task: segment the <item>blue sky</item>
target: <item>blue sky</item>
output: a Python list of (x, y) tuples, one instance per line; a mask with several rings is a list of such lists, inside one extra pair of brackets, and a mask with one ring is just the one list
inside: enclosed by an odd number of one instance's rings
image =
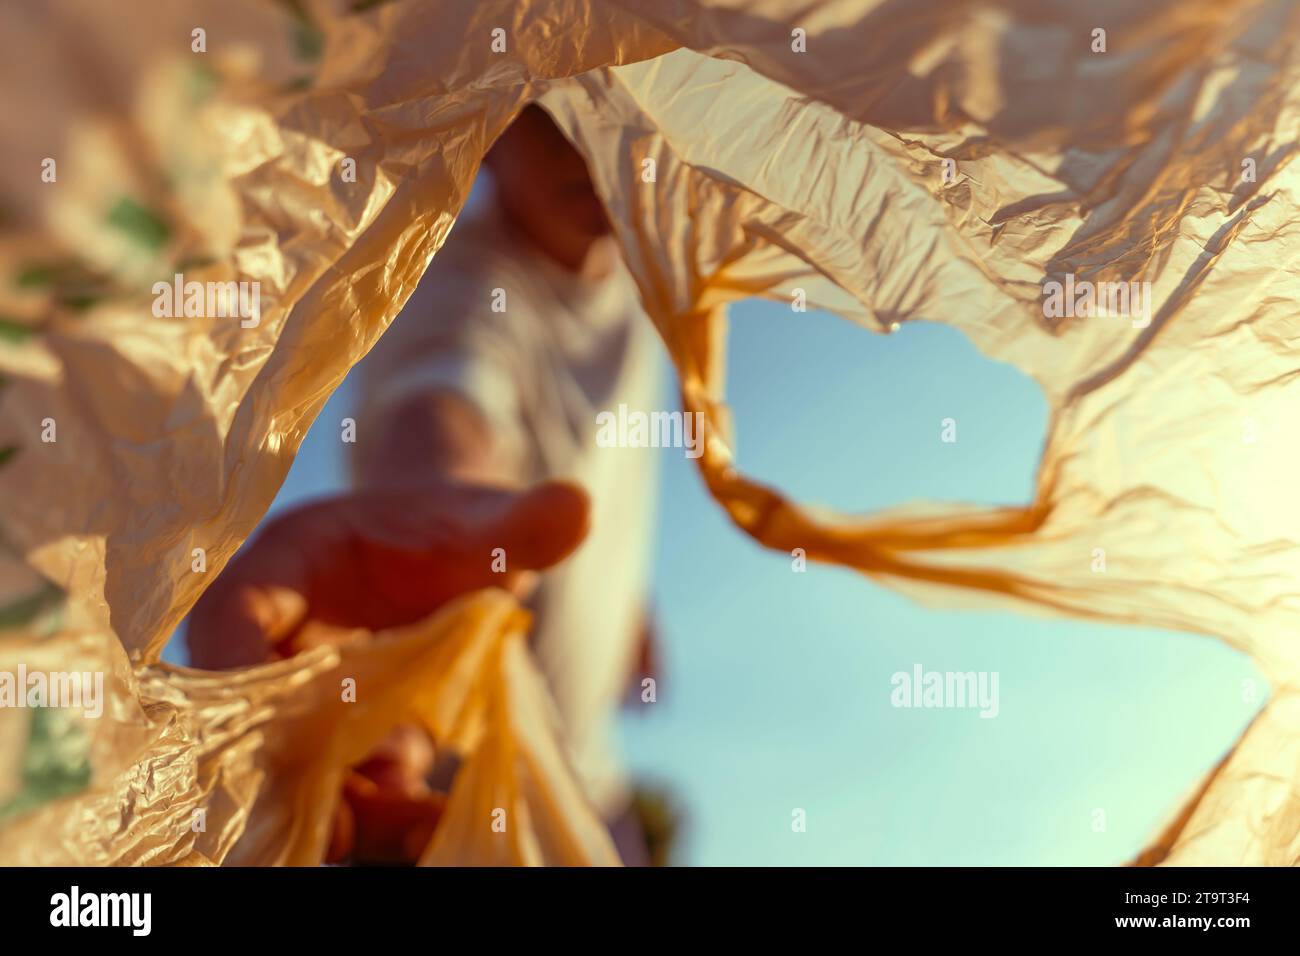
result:
[[(1086, 622), (922, 607), (847, 570), (810, 564), (806, 573), (792, 574), (789, 556), (760, 548), (731, 525), (680, 450), (646, 449), (647, 467), (659, 467), (663, 478), (652, 589), (665, 658), (656, 702), (626, 713), (619, 724), (626, 757), (638, 777), (670, 789), (686, 817), (676, 862), (688, 864), (1054, 864), (1115, 865), (1129, 858), (1235, 739), (1256, 709), (1243, 700), (1242, 681), (1259, 677), (1245, 657), (1206, 637)], [(827, 314), (795, 314), (782, 305), (749, 301), (733, 308), (729, 398), (736, 415), (740, 467), (799, 498), (860, 512), (916, 499), (1011, 503), (1029, 500), (1046, 426), (1046, 404), (1036, 384), (1015, 369), (983, 358), (960, 332), (939, 324), (911, 323), (892, 336), (877, 336)], [(973, 711), (892, 708), (890, 676), (917, 664), (931, 671), (998, 671), (1001, 713), (988, 721)], [(345, 487), (338, 421), (353, 412), (353, 389), (345, 381), (311, 431), (272, 511)], [(958, 442), (940, 442), (940, 421), (957, 419)], [(807, 813), (804, 833), (790, 826), (796, 807)], [(675, 407), (675, 391), (665, 370), (665, 407)], [(1098, 808), (1105, 813), (1105, 832), (1093, 830)]]
[[(702, 864), (1113, 864), (1126, 861), (1243, 729), (1256, 707), (1243, 702), (1242, 680), (1260, 678), (1245, 657), (1202, 636), (1003, 613), (954, 612), (922, 607), (846, 570), (810, 565), (807, 574), (792, 574), (789, 556), (762, 550), (735, 530), (707, 495), (690, 462), (666, 456), (654, 590), (667, 638), (667, 674), (654, 712), (623, 722), (632, 765), (678, 789), (691, 822), (682, 862)], [(881, 337), (827, 314), (796, 315), (784, 306), (754, 302), (733, 310), (729, 397), (737, 422), (740, 465), (801, 499), (862, 512), (915, 499), (1013, 503), (1029, 501), (1047, 423), (1046, 403), (1035, 383), (1010, 366), (987, 360), (951, 327), (918, 323)], [(999, 671), (1001, 713), (990, 721), (969, 710), (896, 709), (890, 705), (890, 676), (920, 663), (928, 670)], [(956, 444), (940, 442), (940, 422), (949, 416), (959, 422)], [(791, 810), (807, 811), (807, 831), (791, 832)], [(1106, 832), (1093, 832), (1096, 809), (1105, 811)]]

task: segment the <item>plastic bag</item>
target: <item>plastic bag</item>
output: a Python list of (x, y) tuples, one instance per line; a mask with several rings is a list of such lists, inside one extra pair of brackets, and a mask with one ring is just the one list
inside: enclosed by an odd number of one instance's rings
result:
[[(524, 101), (539, 95), (586, 156), (640, 290), (678, 368), (686, 409), (708, 416), (704, 480), (739, 526), (767, 545), (850, 566), (929, 601), (977, 602), (1210, 633), (1253, 655), (1274, 682), (1276, 698), (1194, 805), (1195, 832), (1172, 829), (1152, 858), (1295, 862), (1295, 814), (1250, 815), (1295, 803), (1292, 688), (1300, 667), (1300, 518), (1291, 495), (1298, 454), (1288, 426), (1297, 396), (1294, 246), (1300, 189), (1290, 147), (1298, 126), (1297, 6), (1283, 0), (1054, 6), (1015, 0), (966, 4), (830, 0), (793, 9), (777, 0), (695, 0), (665, 5), (593, 0), (389, 3), (53, 4), (0, 10), (6, 86), (20, 105), (3, 132), (6, 196), (16, 226), (0, 247), (4, 347), (0, 347), (0, 487), (12, 574), (2, 576), (9, 619), (52, 628), (52, 637), (0, 638), (10, 657), (44, 649), (111, 669), (123, 718), (94, 732), (88, 791), (75, 797), (76, 760), (39, 761), (50, 802), (1, 824), (0, 855), (22, 855), (34, 821), (86, 820), (88, 794), (118, 794), (116, 823), (91, 859), (131, 860), (161, 811), (122, 797), (160, 761), (191, 769), (166, 781), (221, 823), (191, 856), (157, 835), (156, 860), (302, 860), (319, 848), (319, 815), (295, 802), (262, 755), (298, 706), (321, 701), (316, 658), (238, 677), (202, 677), (213, 692), (267, 696), (265, 733), (246, 727), (216, 750), (218, 788), (197, 768), (210, 717), (186, 696), (200, 679), (155, 664), (166, 637), (266, 510), (312, 417), (397, 312), (454, 221), (484, 151)], [(755, 294), (828, 307), (878, 333), (916, 319), (954, 323), (987, 355), (1015, 364), (1043, 386), (1053, 417), (1033, 503), (1010, 509), (921, 504), (855, 520), (811, 513), (735, 471), (722, 365), (726, 302)], [(511, 764), (504, 723), (537, 689), (522, 650), (501, 650), (477, 758), (464, 769), (476, 792), (513, 772), (525, 799), (536, 781), (570, 792), (559, 762)], [(258, 320), (153, 317), (149, 281), (177, 272), (198, 280), (258, 282)], [(512, 859), (605, 858), (577, 801), (558, 819), (533, 814)], [(426, 859), (498, 858), (457, 823)], [(58, 185), (35, 180), (44, 159), (58, 159)], [(338, 765), (321, 759), (317, 809)], [(46, 581), (68, 594), (59, 621)], [(58, 442), (37, 440), (51, 420)]]

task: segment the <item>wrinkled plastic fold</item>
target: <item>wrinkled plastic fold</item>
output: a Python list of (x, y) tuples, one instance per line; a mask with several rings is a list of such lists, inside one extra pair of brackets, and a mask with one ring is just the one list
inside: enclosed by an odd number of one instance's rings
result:
[[(0, 647), (1, 667), (107, 673), (102, 716), (66, 718), (57, 734), (31, 735), (24, 776), (27, 787), (78, 773), (79, 764), (91, 771), (84, 790), (17, 815), (5, 826), (2, 856), (10, 865), (316, 865), (326, 856), (346, 769), (361, 762), (397, 723), (419, 723), (464, 761), (424, 862), (453, 865), (618, 865), (607, 831), (588, 811), (556, 740), (558, 722), (526, 647), (527, 616), (505, 592), (485, 591), (455, 601), (426, 622), (229, 674), (206, 672), (159, 663), (132, 669), (116, 639), (105, 634), (65, 632), (56, 639), (10, 638)], [(37, 721), (37, 711), (4, 710), (0, 719), (6, 724)], [(515, 824), (502, 833), (491, 828), (493, 809)]]
[[(30, 739), (23, 756), (0, 764), (0, 861), (318, 863), (343, 767), (411, 715), (455, 741), (466, 758), (425, 863), (610, 863), (608, 840), (572, 777), (516, 612), (502, 595), (475, 595), (411, 629), (235, 674), (200, 674), (157, 663), (168, 636), (265, 513), (316, 413), (397, 313), (454, 224), (485, 151), (526, 101), (539, 98), (586, 157), (630, 269), (679, 373), (685, 409), (707, 415), (703, 479), (737, 525), (765, 545), (852, 567), (919, 598), (1165, 627), (1220, 638), (1257, 660), (1275, 687), (1265, 711), (1141, 862), (1296, 863), (1300, 538), (1296, 295), (1300, 287), (1300, 183), (1293, 160), (1300, 115), (1299, 8), (1282, 0), (1076, 4), (738, 0), (591, 0), (109, 4), (69, 1), (0, 9), (0, 78), (13, 94), (0, 131), (7, 230), (0, 244), (0, 658), (111, 673), (112, 707), (75, 725), (0, 711), (0, 740)], [(878, 334), (928, 320), (959, 327), (986, 356), (1015, 365), (1041, 385), (1052, 413), (1033, 501), (1010, 509), (924, 503), (851, 519), (805, 508), (742, 474), (725, 397), (726, 304), (757, 295), (790, 303), (799, 293)], [(156, 316), (151, 284), (181, 272), (198, 281), (259, 283), (259, 318)], [(1133, 287), (1128, 309), (1070, 317), (1045, 306), (1049, 283)], [(343, 667), (376, 688), (366, 706), (335, 704)], [(519, 825), (493, 843), (481, 817), (504, 802)], [(39, 180), (45, 158), (57, 159), (57, 183)]]

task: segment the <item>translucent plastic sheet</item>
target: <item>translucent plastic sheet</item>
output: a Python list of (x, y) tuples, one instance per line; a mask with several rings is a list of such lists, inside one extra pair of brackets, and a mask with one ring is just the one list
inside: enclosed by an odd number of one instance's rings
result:
[[(710, 490), (741, 527), (767, 545), (850, 566), (918, 596), (1147, 624), (1216, 636), (1253, 655), (1274, 683), (1274, 699), (1145, 862), (1297, 862), (1295, 682), (1300, 666), (1300, 509), (1296, 508), (1297, 319), (1297, 6), (1287, 2), (816, 2), (609, 2), (391, 3), (21, 4), (0, 11), (0, 70), (19, 107), (4, 116), (4, 194), (14, 225), (4, 245), (0, 348), (0, 493), (9, 568), (0, 587), (25, 635), (0, 638), (9, 657), (50, 653), (112, 664), (122, 721), (99, 721), (86, 773), (70, 758), (39, 778), (49, 800), (0, 822), (0, 858), (30, 854), (36, 823), (73, 827), (93, 813), (113, 823), (87, 861), (305, 861), (321, 851), (325, 800), (346, 755), (407, 713), (401, 700), (302, 776), (318, 791), (286, 790), (278, 749), (337, 672), (316, 656), (233, 676), (189, 675), (154, 663), (166, 637), (266, 510), (313, 415), (396, 313), (453, 223), (484, 151), (524, 101), (539, 95), (587, 157), (644, 300), (679, 369), (686, 408), (705, 412), (712, 427), (700, 465)], [(1022, 509), (923, 504), (853, 520), (808, 512), (735, 471), (722, 365), (726, 302), (757, 294), (792, 302), (801, 295), (879, 333), (912, 320), (946, 321), (1041, 384), (1053, 411), (1034, 502)], [(489, 724), (461, 776), (477, 789), (513, 774), (521, 800), (543, 787), (568, 796), (559, 815), (531, 819), (511, 851), (514, 861), (606, 860), (609, 852), (547, 735), (532, 740), (529, 767), (508, 759), (510, 715), (544, 705), (524, 650), (471, 610), (503, 599), (479, 597), (426, 627), (473, 630), (494, 651), (478, 664), (496, 688), (479, 710)], [(184, 267), (187, 278), (260, 282), (260, 322), (152, 317), (149, 283)], [(1074, 319), (1046, 308), (1045, 284), (1139, 283), (1127, 308)], [(164, 823), (163, 804), (127, 796), (142, 778), (209, 808), (208, 835), (191, 854)], [(425, 859), (498, 860), (460, 824), (441, 830)], [(405, 639), (385, 635), (355, 664), (382, 669)], [(258, 725), (209, 718), (214, 699), (265, 716)], [(36, 178), (47, 156), (58, 156), (58, 185)], [(57, 443), (38, 442), (44, 419), (57, 420)], [(207, 572), (191, 573), (193, 548), (206, 550)], [(205, 27), (208, 53), (192, 52), (194, 28)]]
[[(420, 626), (234, 674), (202, 674), (157, 663), (170, 632), (264, 514), (316, 412), (401, 306), (462, 205), (483, 153), (525, 96), (522, 80), (545, 63), (516, 64), (485, 84), (487, 48), (462, 63), (462, 36), (489, 31), (469, 6), (421, 9), (427, 62), (403, 81), (387, 50), (390, 30), (365, 17), (273, 4), (11, 4), (0, 11), (5, 81), (18, 108), (5, 114), (5, 172), (11, 220), (3, 252), (0, 426), (4, 617), (0, 651), (9, 671), (107, 672), (103, 716), (3, 708), (0, 729), (14, 756), (0, 767), (0, 862), (317, 864), (324, 856), (343, 771), (400, 722), (421, 722), (463, 760), (443, 820), (424, 856), (425, 863), (617, 864), (610, 839), (571, 777), (543, 686), (523, 644), (524, 617), (502, 593), (474, 595)], [(198, 282), (257, 281), (260, 315), (168, 318), (155, 315), (152, 282), (179, 272)], [(339, 69), (376, 93), (370, 105), (330, 89), (326, 75)], [(325, 56), (325, 34), (342, 27), (358, 32)], [(31, 176), (49, 155), (58, 162), (53, 183)], [(344, 156), (356, 162), (355, 184), (336, 174)], [(205, 29), (207, 54), (193, 52), (195, 28)], [(343, 701), (343, 679), (356, 681), (356, 702)], [(610, 58), (610, 49), (591, 45), (592, 66)], [(492, 828), (497, 809), (506, 810), (504, 831)]]
[[(4, 830), (4, 862), (22, 865), (180, 864), (313, 865), (325, 858), (345, 769), (362, 761), (396, 723), (419, 721), (445, 746), (464, 756), (447, 808), (423, 861), (433, 865), (617, 864), (612, 845), (572, 780), (554, 736), (555, 724), (544, 689), (524, 650), (527, 618), (503, 592), (485, 591), (448, 606), (429, 622), (236, 673), (208, 673), (157, 663), (132, 669), (112, 637), (71, 631), (44, 641), (9, 640), (0, 646), (0, 667), (107, 672), (103, 715), (95, 719), (67, 718), (59, 729), (62, 740), (30, 734), (26, 787), (90, 768), (80, 793), (14, 814)], [(3, 710), (4, 722), (48, 722), (47, 711)], [(67, 754), (66, 767), (41, 767), (60, 746)], [(507, 826), (498, 832), (491, 824), (498, 808)]]

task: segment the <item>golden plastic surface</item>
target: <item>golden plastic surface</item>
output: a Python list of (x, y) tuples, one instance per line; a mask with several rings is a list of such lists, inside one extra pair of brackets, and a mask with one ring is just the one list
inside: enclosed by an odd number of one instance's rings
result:
[[(1300, 446), (1296, 441), (1300, 183), (1292, 160), (1300, 121), (1296, 6), (1281, 0), (1075, 4), (742, 0), (314, 3), (230, 3), (49, 3), (0, 9), (0, 73), (10, 101), (0, 131), (6, 230), (0, 287), (0, 495), (8, 557), (0, 575), (0, 608), (19, 608), (0, 642), (0, 660), (109, 671), (114, 695), (105, 720), (86, 722), (91, 778), (85, 789), (0, 821), (0, 860), (8, 862), (318, 862), (341, 767), (412, 712), (441, 729), (477, 725), (462, 742), (472, 756), (425, 862), (611, 862), (612, 848), (573, 784), (545, 720), (546, 700), (519, 637), (520, 619), (501, 595), (475, 595), (419, 627), (237, 674), (197, 674), (156, 663), (169, 634), (263, 515), (323, 402), (392, 320), (453, 225), (486, 149), (524, 103), (539, 96), (587, 158), (644, 301), (680, 373), (685, 408), (709, 416), (703, 477), (737, 524), (766, 545), (849, 566), (920, 598), (1135, 623), (1215, 636), (1252, 655), (1274, 685), (1263, 713), (1143, 862), (1293, 864), (1300, 860), (1300, 640)], [(725, 304), (752, 295), (790, 301), (799, 294), (879, 333), (916, 319), (949, 323), (1041, 384), (1053, 413), (1033, 503), (1002, 509), (920, 504), (858, 519), (811, 513), (737, 472), (724, 394)], [(189, 280), (259, 282), (260, 320), (154, 316), (151, 283), (181, 270)], [(1050, 314), (1044, 283), (1137, 283), (1127, 310), (1074, 318)], [(504, 860), (463, 822), (504, 786), (526, 820)], [(371, 675), (380, 692), (360, 712), (328, 706), (343, 668)], [(20, 739), (26, 712), (0, 710), (0, 740)], [(22, 789), (11, 763), (0, 762), (0, 809)], [(43, 159), (57, 158), (58, 182), (40, 181)], [(191, 810), (203, 808), (208, 830), (191, 833)], [(44, 419), (57, 422), (57, 442), (41, 442)], [(191, 572), (194, 548), (205, 549), (207, 571)], [(206, 53), (191, 49), (194, 28), (206, 30)]]

